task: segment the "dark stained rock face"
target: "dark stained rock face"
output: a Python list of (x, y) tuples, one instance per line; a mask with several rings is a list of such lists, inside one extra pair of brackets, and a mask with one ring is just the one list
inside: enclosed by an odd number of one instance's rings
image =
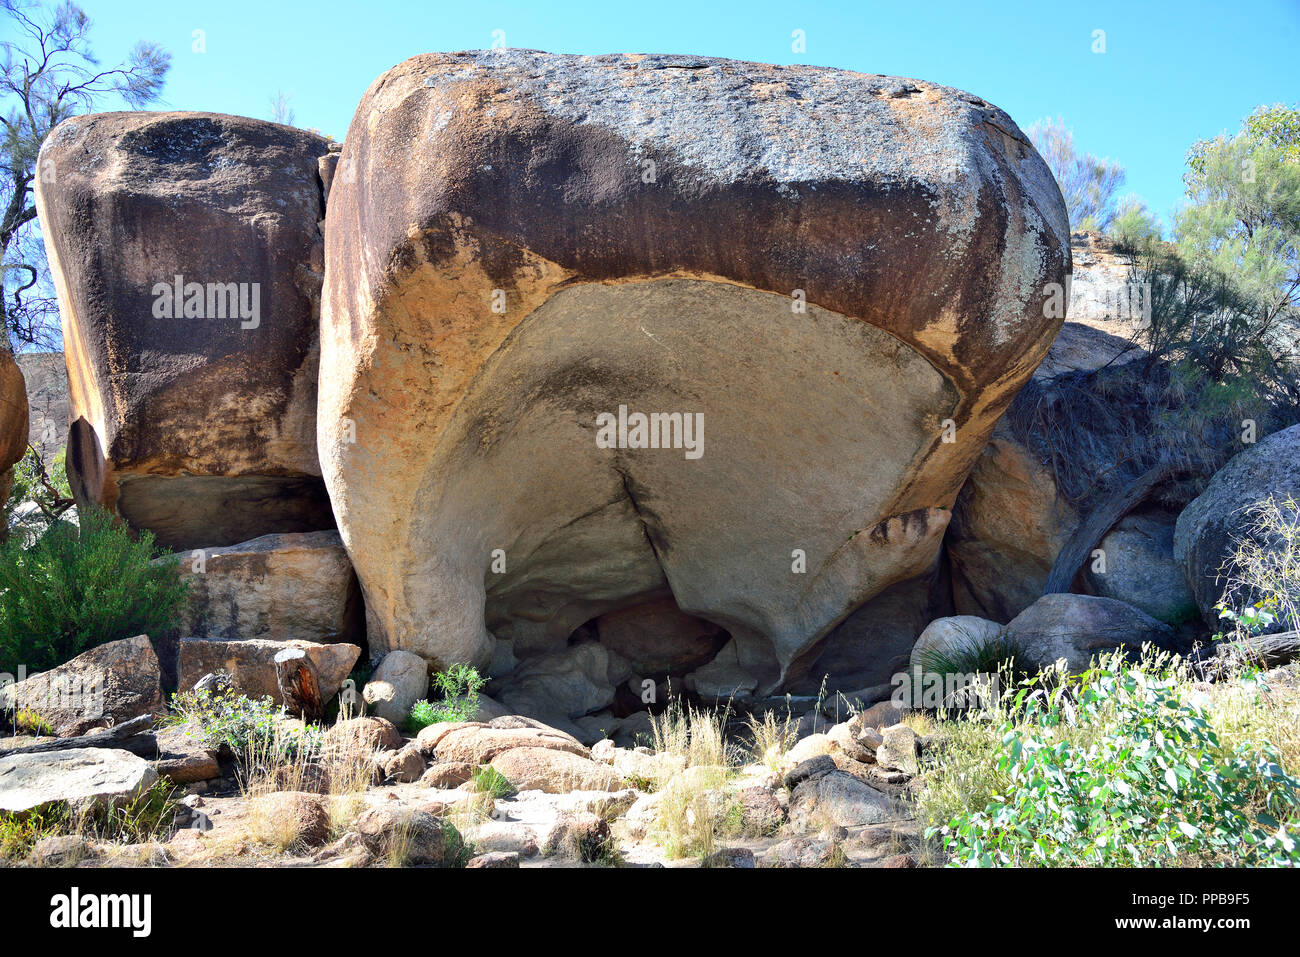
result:
[[(1241, 572), (1230, 564), (1240, 542), (1247, 539), (1266, 554), (1282, 555), (1289, 544), (1280, 536), (1252, 527), (1260, 520), (1253, 508), (1270, 499), (1283, 517), (1292, 514), (1288, 501), (1300, 500), (1300, 424), (1274, 433), (1234, 456), (1208, 483), (1203, 493), (1187, 505), (1177, 519), (1174, 537), (1174, 558), (1181, 564), (1202, 616), (1208, 628), (1216, 631), (1223, 626), (1216, 605), (1223, 599), (1230, 577)], [(1262, 597), (1244, 588), (1229, 602), (1235, 612)], [(1276, 631), (1288, 625), (1284, 622), (1277, 622)]]
[(261, 534), (322, 529), (334, 525), (315, 450), (318, 294), (323, 265), (318, 226), (325, 210), (316, 166), (328, 143), (316, 134), (256, 120), (216, 113), (104, 113), (68, 119), (51, 133), (41, 151), (37, 201), (61, 308), (70, 392), (69, 474), (79, 506), (95, 502), (114, 510), (135, 527), (154, 529), (161, 543), (173, 549), (234, 544)]
[[(681, 612), (726, 629), (726, 673), (742, 686), (773, 689), (831, 628), (877, 593), (932, 573), (955, 496), (1002, 411), (1045, 354), (1061, 321), (1044, 307), (1069, 272), (1069, 240), (1063, 200), (1047, 168), (1009, 116), (975, 96), (929, 83), (834, 70), (670, 56), (561, 56), (519, 50), (416, 56), (385, 73), (362, 99), (330, 185), (317, 430), (321, 464), (342, 535), (365, 593), (371, 650), (412, 649), (439, 667), (457, 660), (507, 670), (513, 659), (555, 652), (582, 622), (670, 594)], [(652, 443), (632, 416), (660, 414)]]

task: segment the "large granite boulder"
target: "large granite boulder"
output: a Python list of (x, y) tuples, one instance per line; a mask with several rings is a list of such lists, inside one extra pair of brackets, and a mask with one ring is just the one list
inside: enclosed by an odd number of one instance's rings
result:
[(1176, 513), (1159, 507), (1149, 507), (1130, 513), (1105, 535), (1099, 546), (1102, 555), (1093, 557), (1085, 567), (1083, 577), (1090, 593), (1123, 601), (1158, 619), (1174, 626), (1199, 617), (1195, 598), (1184, 574), (1183, 565), (1173, 555)]
[(119, 723), (141, 715), (163, 712), (164, 703), (159, 662), (149, 637), (142, 635), (108, 643), (92, 648), (61, 665), (8, 686), (0, 685), (0, 711), (30, 710), (46, 721), (59, 736), (78, 736), (94, 728)]
[(768, 689), (838, 621), (879, 592), (932, 569), (955, 496), (999, 415), (1045, 353), (1060, 322), (1046, 306), (1069, 270), (1068, 229), (1059, 189), (1030, 143), (1007, 115), (976, 96), (917, 80), (679, 56), (569, 56), (502, 50), (417, 56), (384, 73), (360, 102), (333, 179), (327, 216), (318, 439), (325, 481), (365, 595), (372, 651), (408, 647), (440, 667), (453, 661), (510, 666), (494, 638), (538, 653), (561, 645), (579, 623), (670, 590), (680, 610), (726, 628), (745, 671)]
[(328, 143), (316, 134), (268, 122), (210, 113), (124, 112), (72, 117), (55, 128), (42, 146), (36, 200), (62, 317), (71, 399), (68, 470), (78, 505), (102, 504), (173, 549), (227, 545), (275, 532), (315, 530), (334, 526), (316, 455), (317, 304), (323, 264), (318, 226), (324, 212), (317, 163)]
[[(1250, 508), (1272, 497), (1279, 506), (1288, 499), (1300, 500), (1300, 424), (1272, 434), (1233, 457), (1210, 481), (1202, 494), (1188, 504), (1178, 517), (1174, 537), (1174, 556), (1181, 564), (1203, 618), (1212, 631), (1222, 627), (1215, 605), (1222, 599), (1227, 584), (1225, 567), (1240, 539), (1252, 535)], [(1243, 595), (1235, 606), (1255, 600), (1257, 596)], [(1282, 542), (1274, 542), (1272, 547), (1283, 547)]]

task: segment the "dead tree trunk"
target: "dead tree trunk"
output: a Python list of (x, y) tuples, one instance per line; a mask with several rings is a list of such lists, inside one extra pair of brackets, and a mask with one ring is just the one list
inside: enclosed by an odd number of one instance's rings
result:
[(45, 753), (84, 748), (106, 748), (127, 750), (142, 756), (149, 756), (157, 753), (156, 738), (151, 734), (145, 734), (153, 728), (154, 720), (153, 715), (142, 715), (101, 731), (77, 737), (62, 738), (9, 749), (0, 749), (0, 757), (18, 754)]
[(319, 722), (324, 718), (324, 701), (321, 694), (319, 678), (317, 670), (305, 651), (299, 648), (288, 648), (277, 653), (274, 659), (278, 686), (286, 709), (308, 723)]
[(1176, 474), (1177, 469), (1167, 464), (1161, 464), (1152, 468), (1099, 504), (1076, 530), (1057, 555), (1043, 590), (1043, 595), (1068, 592), (1077, 573), (1095, 547), (1112, 527), (1147, 496), (1155, 486)]

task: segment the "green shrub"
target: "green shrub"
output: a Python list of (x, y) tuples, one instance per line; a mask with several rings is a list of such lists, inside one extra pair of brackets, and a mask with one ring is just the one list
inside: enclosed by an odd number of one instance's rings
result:
[(441, 702), (416, 701), (406, 721), (408, 732), (417, 733), (424, 728), (436, 723), (470, 721), (477, 712), (479, 704), (479, 693), (487, 681), (472, 666), (457, 664), (430, 677), (433, 687), (441, 696)]
[(515, 788), (503, 774), (488, 764), (475, 769), (472, 775), (472, 787), (474, 792), (489, 795), (494, 799), (507, 797), (516, 792)]
[(225, 746), (242, 759), (250, 755), (262, 756), (273, 750), (284, 757), (291, 757), (300, 749), (316, 750), (320, 733), (314, 726), (293, 734), (285, 732), (278, 722), (284, 710), (268, 696), (254, 699), (227, 689), (216, 693), (205, 691), (182, 692), (173, 696), (171, 704), (172, 723), (188, 726), (204, 746), (215, 750)]
[(929, 838), (940, 834), (954, 864), (974, 865), (1119, 866), (1300, 864), (1300, 784), (1283, 770), (1273, 745), (1266, 741), (1230, 748), (1221, 743), (1205, 711), (1190, 692), (1185, 677), (1168, 659), (1130, 667), (1118, 655), (1106, 658), (1097, 669), (1050, 687), (1039, 677), (1024, 682), (1006, 710), (996, 772), (1006, 785), (981, 811), (959, 813), (948, 825), (927, 831)]
[(0, 670), (14, 671), (21, 664), (34, 671), (56, 666), (94, 646), (142, 634), (156, 634), (168, 628), (188, 595), (190, 585), (179, 578), (174, 561), (153, 563), (156, 553), (152, 535), (146, 531), (138, 539), (106, 513), (97, 509), (80, 516), (81, 528), (59, 522), (28, 548), (16, 538), (0, 546)]

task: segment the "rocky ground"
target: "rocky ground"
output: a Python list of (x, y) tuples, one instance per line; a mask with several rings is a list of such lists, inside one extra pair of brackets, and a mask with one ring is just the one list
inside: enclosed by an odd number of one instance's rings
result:
[[(125, 802), (158, 779), (175, 800), (174, 815), (138, 840), (112, 839), (101, 826), (64, 827), (32, 835), (26, 853), (9, 853), (9, 864), (54, 865), (359, 867), (384, 865), (498, 867), (601, 866), (798, 866), (907, 867), (916, 862), (918, 833), (909, 798), (909, 782), (926, 744), (889, 705), (793, 740), (793, 725), (781, 727), (759, 764), (735, 741), (725, 741), (715, 716), (691, 712), (675, 718), (681, 738), (715, 736), (720, 764), (696, 763), (708, 755), (697, 748), (621, 748), (606, 740), (589, 749), (567, 734), (520, 716), (433, 725), (411, 737), (379, 717), (354, 718), (334, 725), (313, 757), (264, 762), (249, 773), (233, 755), (197, 745), (192, 727), (172, 726), (157, 734), (160, 757), (151, 762), (118, 749), (79, 749), (61, 754), (91, 755), (99, 804)], [(44, 794), (26, 796), (29, 805), (46, 808), (76, 792), (79, 783), (42, 755)], [(23, 747), (46, 739), (18, 736), (0, 739), (0, 750)], [(497, 795), (485, 790), (485, 773), (503, 782)], [(0, 799), (8, 809), (14, 798), (9, 790)]]

